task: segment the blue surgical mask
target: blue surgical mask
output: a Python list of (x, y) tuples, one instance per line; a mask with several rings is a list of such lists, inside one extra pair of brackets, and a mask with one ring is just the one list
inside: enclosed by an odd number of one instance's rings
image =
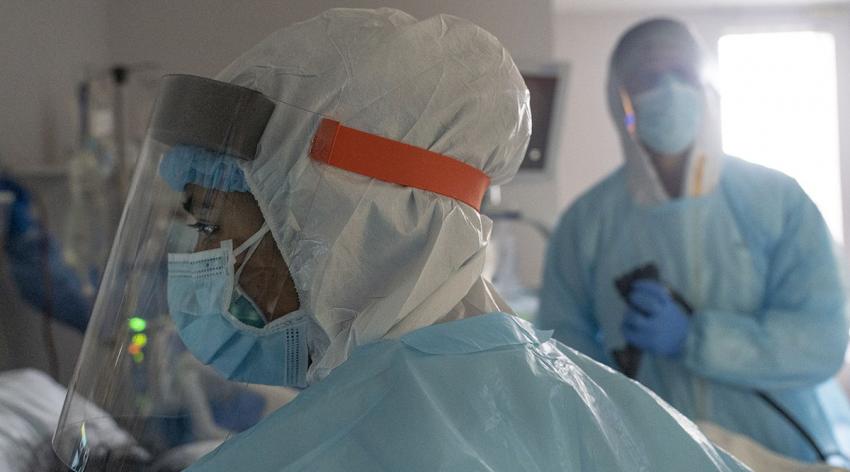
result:
[(663, 155), (677, 155), (687, 150), (695, 141), (703, 120), (704, 110), (704, 100), (701, 91), (696, 87), (684, 81), (673, 74), (665, 74), (659, 81), (657, 86), (647, 91), (636, 94), (631, 97), (635, 114), (637, 135), (643, 145), (653, 152)]
[[(212, 367), (225, 378), (252, 383), (282, 386), (305, 387), (308, 364), (308, 354), (306, 341), (308, 321), (306, 311), (299, 310), (267, 323), (260, 308), (237, 285), (238, 276), (268, 230), (264, 224), (261, 229), (234, 251), (230, 240), (223, 241), (220, 248), (188, 254), (169, 254), (167, 291), (169, 309), (183, 343), (198, 360)], [(235, 258), (244, 251), (249, 251), (239, 270), (235, 271)]]

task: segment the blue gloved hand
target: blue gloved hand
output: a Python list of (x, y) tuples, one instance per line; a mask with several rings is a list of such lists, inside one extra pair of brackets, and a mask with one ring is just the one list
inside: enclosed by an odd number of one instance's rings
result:
[(0, 178), (0, 191), (9, 191), (14, 194), (15, 200), (10, 210), (8, 226), (9, 238), (11, 239), (23, 234), (33, 226), (34, 222), (31, 207), (31, 200), (29, 192), (16, 182), (3, 174)]
[(668, 289), (660, 283), (652, 280), (640, 280), (635, 283), (629, 297), (630, 307), (625, 316), (622, 327), (625, 338), (631, 344), (645, 351), (660, 355), (672, 357), (678, 356), (682, 352), (689, 329), (690, 321), (686, 312), (678, 303), (674, 301)]

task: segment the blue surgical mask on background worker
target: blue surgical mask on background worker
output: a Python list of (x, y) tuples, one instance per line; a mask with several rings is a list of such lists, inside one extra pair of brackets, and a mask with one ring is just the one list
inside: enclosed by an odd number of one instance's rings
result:
[(702, 124), (704, 97), (699, 87), (684, 80), (672, 72), (663, 72), (654, 88), (632, 95), (632, 102), (634, 106), (637, 137), (648, 150), (660, 156), (676, 156), (686, 151), (694, 142)]

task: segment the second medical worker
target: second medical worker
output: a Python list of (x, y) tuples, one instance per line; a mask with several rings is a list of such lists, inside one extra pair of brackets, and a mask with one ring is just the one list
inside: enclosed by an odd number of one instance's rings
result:
[(704, 76), (705, 57), (697, 40), (684, 24), (668, 19), (653, 19), (635, 26), (621, 38), (611, 58), (607, 91), (610, 111), (620, 135), (625, 163), (577, 200), (561, 219), (548, 254), (540, 313), (540, 327), (554, 330), (557, 339), (636, 378), (692, 419), (711, 422), (752, 438), (776, 452), (804, 461), (824, 461), (842, 452), (827, 408), (846, 408), (846, 404), (822, 402), (822, 393), (836, 390), (835, 383), (824, 384), (840, 369), (848, 338), (842, 289), (829, 233), (819, 211), (796, 182), (786, 175), (722, 154), (716, 92)]

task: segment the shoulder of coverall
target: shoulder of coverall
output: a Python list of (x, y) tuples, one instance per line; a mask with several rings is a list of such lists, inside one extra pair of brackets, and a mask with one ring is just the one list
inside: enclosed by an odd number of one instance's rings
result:
[(724, 156), (724, 164), (721, 184), (724, 195), (735, 212), (739, 225), (746, 225), (759, 231), (766, 242), (774, 241), (782, 237), (790, 223), (801, 216), (799, 212), (810, 211), (818, 212), (817, 208), (795, 179), (779, 171), (730, 156)]
[(627, 191), (627, 180), (625, 164), (620, 164), (616, 169), (583, 193), (568, 207), (561, 220), (564, 222), (579, 221), (584, 225), (593, 225), (598, 226), (609, 215), (620, 210), (623, 205), (629, 204), (629, 195)]
[(515, 316), (500, 312), (494, 312), (444, 323), (439, 323), (417, 329), (405, 334), (398, 338), (386, 338), (357, 347), (351, 354), (350, 360), (390, 353), (397, 358), (406, 351), (427, 355), (455, 355), (470, 354), (511, 347), (528, 346), (539, 346), (551, 340), (552, 332), (547, 330), (538, 330), (530, 323)]
[(400, 342), (411, 348), (426, 354), (438, 355), (465, 354), (487, 351), (509, 346), (532, 345), (537, 346), (551, 339), (552, 332), (535, 329), (529, 322), (505, 313), (495, 312), (454, 321), (450, 323), (440, 323), (425, 327), (406, 334), (400, 338)]
[(620, 163), (617, 168), (612, 171), (579, 195), (567, 208), (567, 213), (578, 213), (581, 217), (586, 217), (590, 214), (597, 213), (599, 209), (609, 207), (618, 203), (623, 197), (613, 189), (626, 186), (626, 173), (625, 164)]

